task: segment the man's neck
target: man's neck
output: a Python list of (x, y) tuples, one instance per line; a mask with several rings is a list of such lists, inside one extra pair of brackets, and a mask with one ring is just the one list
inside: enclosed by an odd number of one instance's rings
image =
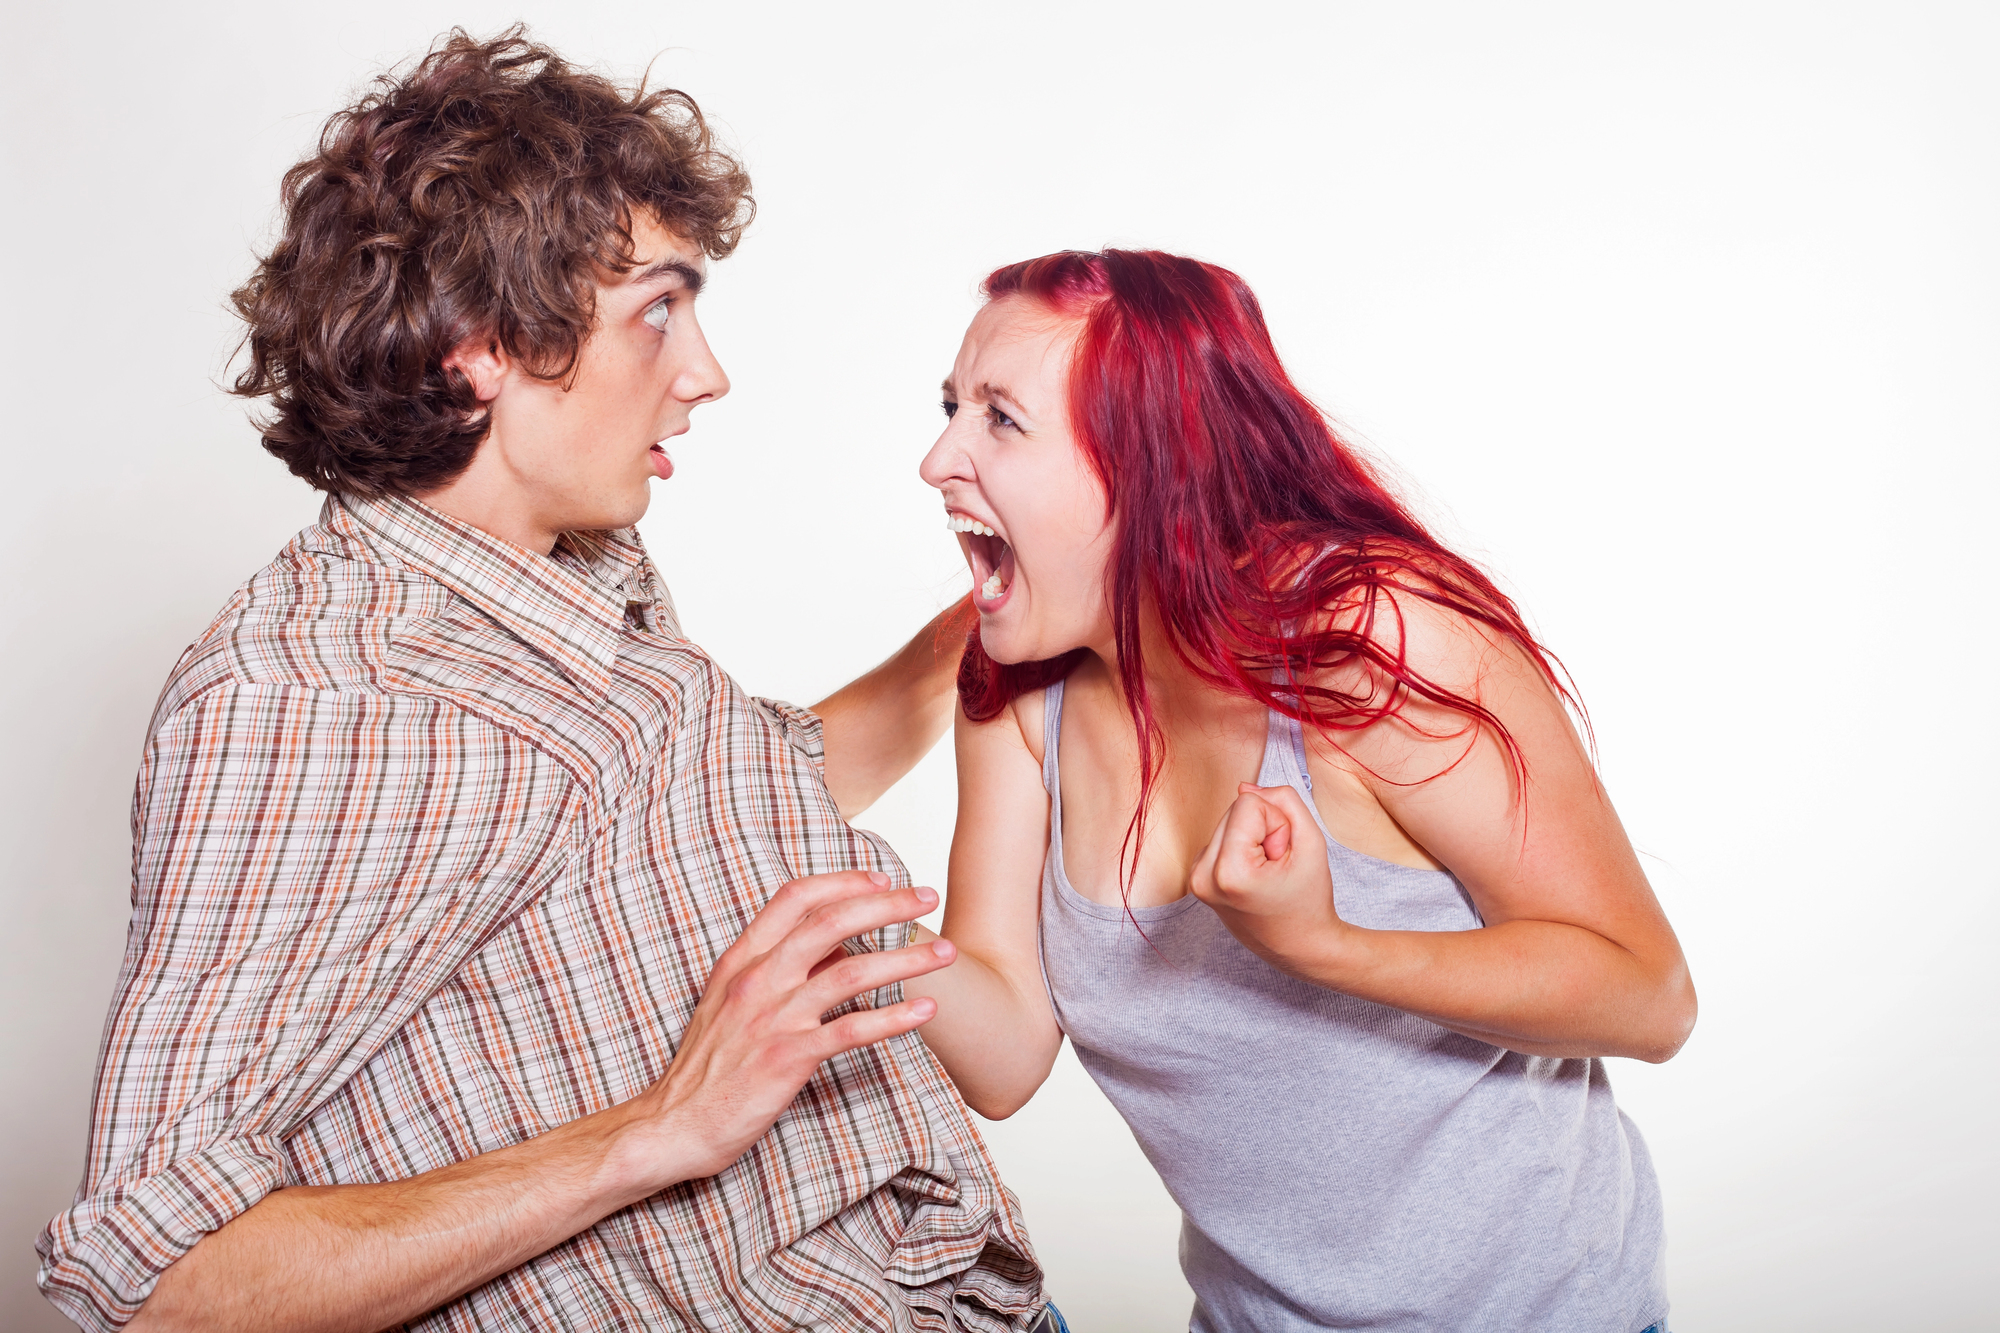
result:
[(551, 554), (562, 529), (552, 527), (534, 502), (536, 491), (506, 465), (500, 451), (481, 447), (475, 454), (471, 464), (451, 482), (416, 497), (431, 508), (500, 539), (542, 555)]

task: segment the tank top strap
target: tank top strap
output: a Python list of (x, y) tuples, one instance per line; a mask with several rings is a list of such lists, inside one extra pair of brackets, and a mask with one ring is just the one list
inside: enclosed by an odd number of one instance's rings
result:
[(1060, 1030), (1067, 1034), (1067, 1028), (1048, 973), (1045, 922), (1052, 896), (1055, 892), (1063, 835), (1059, 751), (1064, 680), (1058, 679), (1046, 687), (1044, 693), (1044, 748), (1042, 775), (1049, 802), (1050, 822), (1049, 843), (1045, 854), (1038, 906), (1038, 922), (1036, 934), (1038, 964), (1052, 1013)]
[(1307, 762), (1302, 723), (1275, 709), (1270, 709), (1267, 730), (1267, 739), (1257, 784), (1263, 786), (1291, 785), (1297, 791), (1331, 848), (1336, 842), (1320, 814), (1312, 795), (1312, 782)]
[(1046, 686), (1044, 693), (1044, 754), (1042, 764), (1043, 781), (1052, 803), (1052, 811), (1059, 811), (1060, 795), (1060, 780), (1058, 755), (1065, 680), (1059, 679)]
[[(1267, 736), (1256, 784), (1263, 786), (1291, 785), (1298, 790), (1321, 832), (1331, 845), (1334, 841), (1314, 802), (1301, 722), (1273, 708), (1268, 713)], [(1059, 831), (1061, 824), (1061, 795), (1059, 755), (1065, 680), (1056, 680), (1045, 688), (1044, 699), (1042, 780), (1050, 799), (1052, 826)]]

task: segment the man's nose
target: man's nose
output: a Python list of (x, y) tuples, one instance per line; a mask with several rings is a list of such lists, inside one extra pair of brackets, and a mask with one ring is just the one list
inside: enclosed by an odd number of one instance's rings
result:
[(690, 406), (719, 399), (727, 394), (731, 387), (728, 376), (713, 353), (704, 335), (697, 331), (695, 335), (698, 345), (688, 363), (677, 377), (674, 389), (675, 395)]

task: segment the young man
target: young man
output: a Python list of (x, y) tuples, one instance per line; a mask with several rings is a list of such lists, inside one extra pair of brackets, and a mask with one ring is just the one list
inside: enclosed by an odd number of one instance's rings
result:
[(252, 358), (238, 391), (271, 398), (266, 447), (330, 495), (323, 516), (239, 591), (172, 673), (151, 728), (135, 798), (135, 914), (101, 1059), (86, 1175), (76, 1203), (42, 1237), (42, 1288), (67, 1316), (92, 1329), (931, 1329), (1022, 1330), (1045, 1316), (1039, 1273), (1015, 1209), (954, 1091), (913, 1033), (933, 1005), (900, 1000), (899, 982), (947, 964), (950, 946), (900, 945), (936, 895), (911, 886), (890, 849), (842, 821), (901, 774), (943, 730), (955, 660), (930, 633), (813, 713), (749, 697), (687, 640), (631, 526), (672, 467), (660, 445), (729, 386), (694, 317), (706, 260), (731, 251), (749, 214), (748, 182), (681, 93), (626, 93), (515, 34), (484, 44), (459, 34), (329, 123), (318, 151), (286, 176), (284, 235), (238, 298)]

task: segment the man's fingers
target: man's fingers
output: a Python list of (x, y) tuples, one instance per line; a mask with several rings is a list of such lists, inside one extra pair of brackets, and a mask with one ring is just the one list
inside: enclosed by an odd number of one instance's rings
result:
[(836, 947), (831, 950), (812, 966), (808, 973), (808, 979), (819, 975), (827, 969), (844, 960), (848, 955), (843, 948)]
[(815, 1015), (823, 1014), (863, 994), (944, 968), (956, 959), (956, 949), (949, 941), (936, 940), (895, 950), (863, 953), (842, 957), (808, 981), (798, 992), (800, 1004)]
[(872, 1044), (914, 1030), (936, 1015), (936, 1003), (927, 996), (883, 1008), (858, 1011), (822, 1025), (805, 1039), (810, 1056), (817, 1063), (849, 1050)]
[(934, 909), (939, 897), (929, 888), (913, 888), (841, 898), (821, 904), (803, 917), (784, 938), (773, 944), (762, 964), (769, 969), (772, 984), (788, 991), (804, 981), (815, 964), (846, 939), (864, 935), (891, 924), (910, 921)]
[(798, 878), (782, 886), (724, 954), (715, 970), (717, 979), (726, 979), (750, 960), (769, 951), (793, 931), (805, 916), (830, 902), (882, 892), (891, 884), (888, 876), (880, 872), (846, 871)]

